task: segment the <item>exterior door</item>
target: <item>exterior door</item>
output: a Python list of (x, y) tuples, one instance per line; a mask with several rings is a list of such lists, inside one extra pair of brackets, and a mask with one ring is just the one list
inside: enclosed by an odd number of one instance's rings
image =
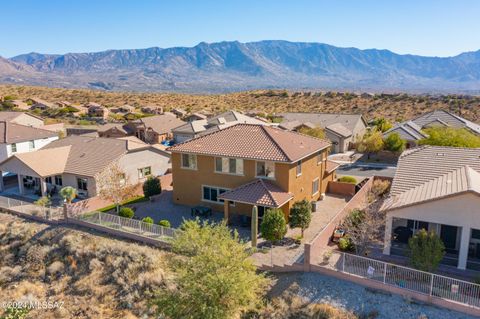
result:
[(441, 232), (440, 237), (444, 244), (447, 251), (450, 250), (456, 250), (456, 244), (458, 227), (454, 226), (446, 225), (441, 225)]

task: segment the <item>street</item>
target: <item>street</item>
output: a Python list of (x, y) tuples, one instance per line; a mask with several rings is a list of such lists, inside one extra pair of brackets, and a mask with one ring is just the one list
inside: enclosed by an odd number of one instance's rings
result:
[(344, 164), (340, 166), (337, 170), (337, 174), (340, 175), (365, 176), (367, 177), (375, 175), (379, 176), (394, 177), (396, 169), (396, 166), (391, 164), (369, 163), (361, 163), (357, 162), (352, 164)]

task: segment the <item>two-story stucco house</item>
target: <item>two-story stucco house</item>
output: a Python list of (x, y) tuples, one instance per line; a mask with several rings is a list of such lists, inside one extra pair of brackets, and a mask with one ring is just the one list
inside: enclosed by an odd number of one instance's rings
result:
[(297, 133), (268, 126), (251, 124), (238, 124), (193, 139), (169, 148), (172, 154), (173, 200), (177, 204), (210, 206), (214, 210), (224, 210), (225, 219), (230, 220), (235, 216), (247, 216), (240, 219), (251, 217), (252, 207), (257, 205), (260, 219), (267, 208), (273, 207), (282, 209), (287, 219), (293, 203), (300, 200), (318, 201), (326, 190), (328, 181), (333, 180), (335, 172), (327, 169), (327, 158), (330, 142)]

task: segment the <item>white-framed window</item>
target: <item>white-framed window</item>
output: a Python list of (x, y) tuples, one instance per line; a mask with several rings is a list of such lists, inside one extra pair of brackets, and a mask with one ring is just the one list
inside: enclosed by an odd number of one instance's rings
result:
[(275, 164), (274, 162), (264, 161), (257, 161), (256, 164), (256, 177), (269, 178), (275, 178)]
[(35, 141), (33, 140), (31, 140), (28, 142), (29, 146), (29, 150), (31, 150), (35, 149)]
[(182, 162), (181, 164), (182, 168), (190, 169), (195, 170), (197, 169), (197, 156), (192, 154), (182, 154), (181, 161)]
[(302, 162), (301, 160), (297, 162), (296, 169), (296, 176), (301, 176), (302, 174)]
[(50, 176), (45, 178), (45, 182), (49, 184), (52, 184), (52, 177)]
[(312, 196), (317, 194), (319, 191), (319, 178), (317, 178), (312, 181)]
[[(149, 166), (147, 167), (139, 168), (138, 171), (138, 175), (139, 179), (142, 179), (150, 175), (151, 175), (151, 167)], [(125, 176), (123, 178), (125, 181)]]
[(219, 187), (203, 185), (202, 188), (202, 200), (204, 201), (217, 203), (222, 204), (224, 203), (224, 200), (218, 198), (218, 196), (228, 191), (230, 189), (227, 189)]
[(56, 175), (55, 178), (55, 185), (60, 186), (64, 185), (63, 184), (63, 180), (62, 175)]
[(244, 173), (244, 163), (243, 159), (230, 158), (216, 157), (215, 160), (215, 172), (218, 173), (232, 174), (239, 175), (243, 175)]
[(11, 145), (11, 149), (12, 153), (16, 153), (17, 151), (17, 144), (16, 143), (12, 143)]
[(87, 191), (88, 189), (88, 183), (86, 178), (83, 178), (77, 177), (77, 187), (80, 191), (81, 190)]

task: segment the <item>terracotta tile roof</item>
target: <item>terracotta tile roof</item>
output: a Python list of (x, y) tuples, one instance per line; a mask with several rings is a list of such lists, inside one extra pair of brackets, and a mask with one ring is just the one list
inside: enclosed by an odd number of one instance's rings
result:
[(327, 173), (330, 173), (337, 169), (337, 168), (341, 165), (333, 161), (329, 160), (327, 160), (326, 163), (326, 169)]
[(254, 205), (270, 207), (280, 207), (293, 198), (293, 195), (283, 190), (271, 181), (262, 179), (257, 179), (255, 181), (245, 184), (218, 196), (219, 199), (227, 200), (231, 201), (244, 203)]
[(319, 139), (293, 132), (262, 125), (242, 124), (238, 124), (173, 146), (167, 149), (172, 152), (179, 152), (217, 156), (232, 157), (283, 162), (295, 162), (307, 156), (330, 146), (328, 141)]
[(408, 206), (446, 197), (466, 192), (472, 192), (480, 194), (480, 173), (477, 171), (466, 165), (446, 173), (397, 195), (391, 197), (384, 203), (383, 208), (387, 210), (397, 208)]
[(17, 124), (11, 122), (5, 121), (0, 121), (0, 143), (7, 143), (7, 144), (23, 142), (25, 141), (41, 139), (58, 136), (58, 133), (43, 129)]

